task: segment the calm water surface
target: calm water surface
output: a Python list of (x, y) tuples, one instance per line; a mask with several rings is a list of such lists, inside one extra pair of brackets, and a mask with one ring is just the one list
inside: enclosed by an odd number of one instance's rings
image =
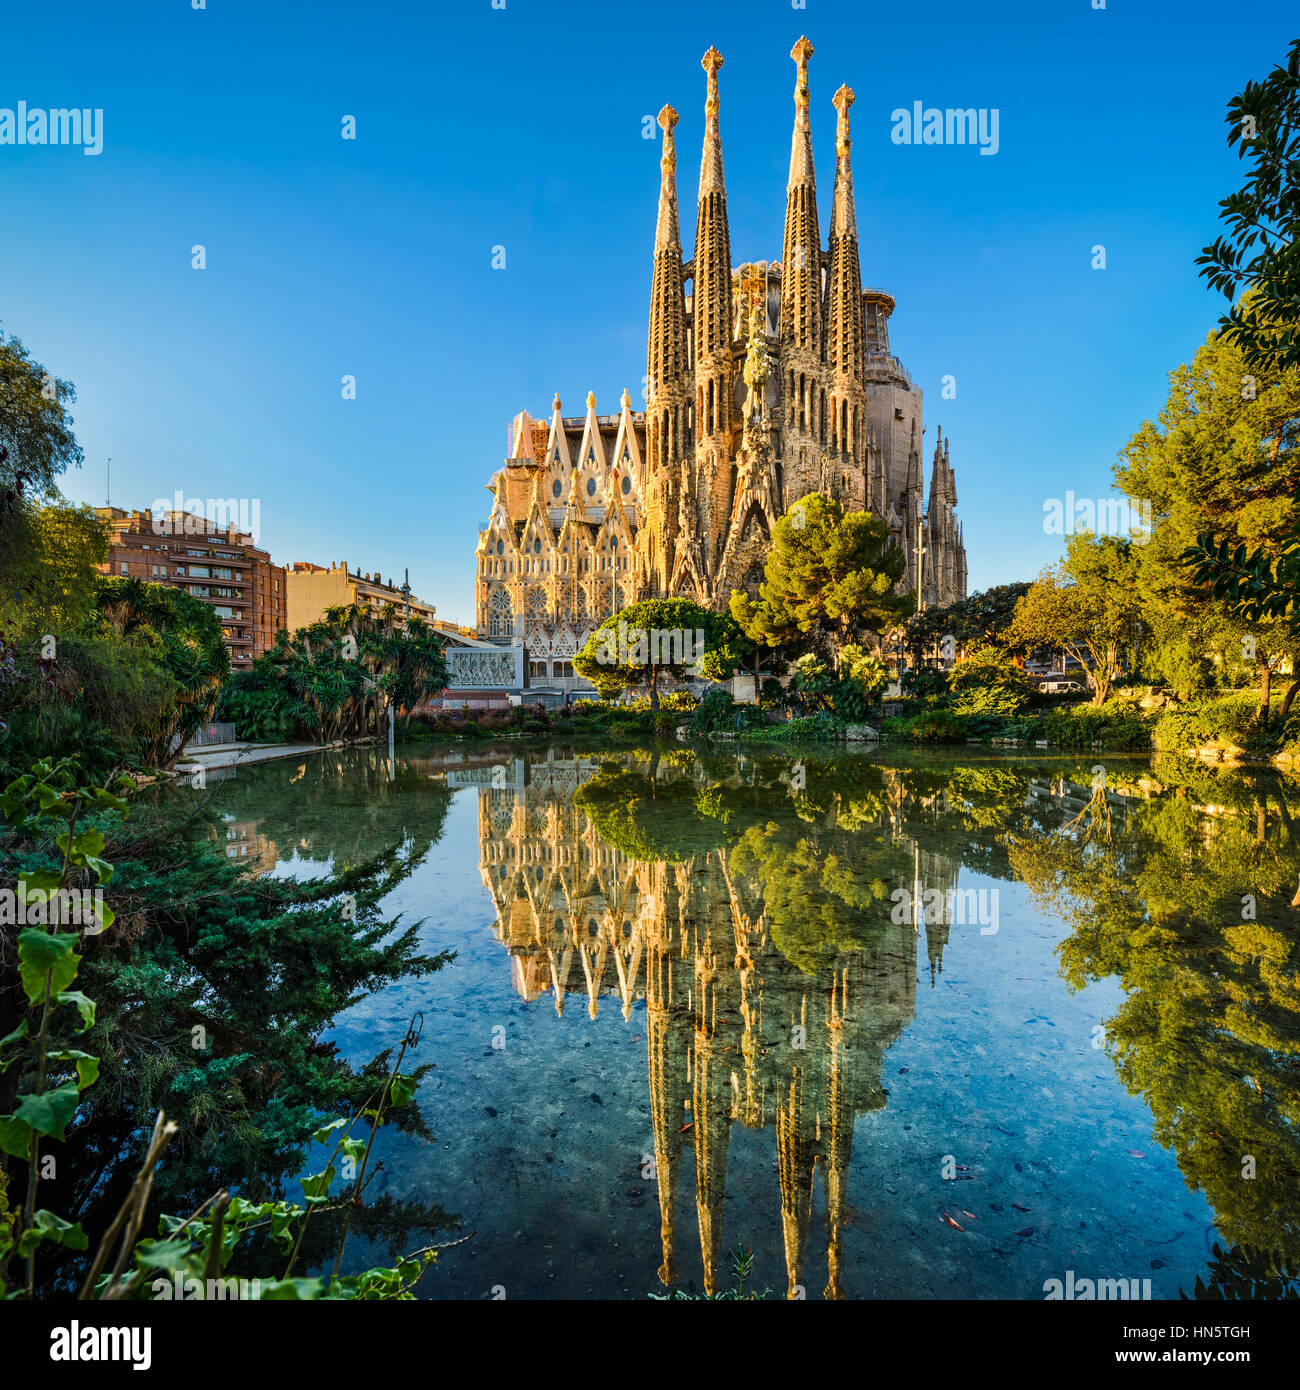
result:
[(420, 1286), (425, 1298), (592, 1298), (730, 1287), (733, 1248), (753, 1250), (756, 1285), (799, 1298), (1042, 1298), (1049, 1279), (1149, 1279), (1153, 1298), (1176, 1298), (1201, 1282), (1272, 1294), (1300, 1256), (1300, 989), (1296, 980), (1299, 793), (1276, 776), (1107, 757), (1050, 760), (972, 750), (924, 756), (514, 745), (464, 754), (402, 750), (393, 769), (372, 749), (241, 768), (210, 789), (226, 821), (227, 853), (275, 874), (318, 874), (405, 840), (418, 864), (384, 906), (422, 923), (423, 948), (459, 953), (441, 974), (366, 997), (339, 1018), (333, 1041), (358, 1063), (396, 1042), (413, 1011), (425, 1016), (419, 1060), (435, 1062), (417, 1098), (434, 1143), (383, 1132), (374, 1194), (445, 1207), (474, 1238), (444, 1255)]

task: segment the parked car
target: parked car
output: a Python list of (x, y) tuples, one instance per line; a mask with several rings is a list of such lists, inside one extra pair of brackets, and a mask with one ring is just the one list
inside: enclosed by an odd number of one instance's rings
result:
[(1058, 679), (1043, 682), (1039, 688), (1043, 693), (1052, 694), (1083, 693), (1087, 692), (1088, 687), (1075, 680), (1069, 679)]

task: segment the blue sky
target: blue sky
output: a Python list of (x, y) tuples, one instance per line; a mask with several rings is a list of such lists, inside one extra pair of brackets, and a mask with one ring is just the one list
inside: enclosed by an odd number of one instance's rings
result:
[[(609, 413), (626, 385), (640, 404), (660, 147), (642, 138), (643, 117), (676, 105), (684, 233), (689, 257), (705, 90), (699, 58), (711, 43), (723, 52), (721, 121), (735, 261), (779, 258), (793, 103), (792, 42), (810, 36), (813, 133), (824, 231), (834, 164), (834, 90), (852, 85), (855, 182), (864, 280), (895, 295), (892, 345), (926, 393), (927, 440), (950, 433), (973, 589), (1031, 576), (1060, 552), (1041, 522), (1046, 498), (1107, 494), (1117, 450), (1166, 397), (1168, 371), (1193, 353), (1221, 310), (1192, 264), (1243, 169), (1223, 140), (1226, 100), (1281, 59), (1297, 28), (1294, 4), (1260, 0), (1238, 14), (1201, 0), (1028, 0), (881, 5), (849, 0), (626, 4), (555, 0), (384, 5), (266, 0), (40, 3), (1, 0), (0, 106), (103, 108), (104, 151), (0, 145), (0, 326), (79, 390), (74, 418), (87, 463), (64, 483), (69, 497), (102, 504), (109, 455), (115, 504), (141, 506), (171, 494), (260, 498), (262, 539), (279, 562), (338, 560), (410, 579), (445, 618), (472, 619), (473, 546), (514, 411), (547, 412), (555, 390), (576, 415), (589, 388)], [(919, 100), (927, 106), (998, 108), (1000, 150), (892, 144), (890, 112)], [(207, 270), (190, 268), (192, 245), (206, 246)], [(356, 116), (357, 140), (340, 138), (342, 116)], [(340, 399), (343, 375), (356, 376), (357, 399)], [(939, 399), (943, 375), (956, 377), (956, 399)], [(1090, 268), (1095, 244), (1106, 247), (1106, 270)]]

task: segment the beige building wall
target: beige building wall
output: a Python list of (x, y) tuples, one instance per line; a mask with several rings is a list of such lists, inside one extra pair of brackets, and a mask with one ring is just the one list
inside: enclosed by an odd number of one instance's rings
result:
[[(286, 572), (288, 629), (291, 633), (322, 620), (329, 608), (356, 605), (377, 613), (390, 603), (403, 610), (407, 600), (400, 587), (383, 581), (379, 575), (370, 576), (351, 571), (346, 562), (332, 564), (328, 569), (308, 562), (295, 562)], [(411, 616), (430, 624), (435, 622), (436, 607), (411, 594), (409, 600)]]

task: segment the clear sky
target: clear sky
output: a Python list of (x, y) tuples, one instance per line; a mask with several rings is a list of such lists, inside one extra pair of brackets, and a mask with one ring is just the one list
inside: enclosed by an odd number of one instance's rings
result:
[[(64, 483), (69, 497), (102, 504), (110, 455), (114, 504), (139, 507), (173, 495), (259, 498), (262, 539), (278, 562), (339, 560), (410, 581), (447, 619), (473, 620), (473, 549), (514, 411), (547, 414), (554, 391), (579, 415), (588, 389), (611, 414), (625, 385), (640, 406), (660, 151), (643, 124), (667, 100), (677, 107), (682, 227), (690, 256), (708, 45), (723, 51), (721, 120), (735, 261), (779, 258), (793, 110), (792, 42), (805, 31), (813, 43), (811, 112), (824, 233), (834, 165), (834, 90), (852, 85), (855, 183), (864, 280), (895, 295), (892, 344), (926, 394), (927, 447), (938, 424), (951, 436), (972, 589), (1032, 576), (1061, 549), (1042, 529), (1047, 498), (1108, 494), (1116, 451), (1165, 398), (1168, 371), (1195, 352), (1222, 306), (1195, 276), (1194, 256), (1218, 232), (1217, 201), (1240, 184), (1242, 167), (1223, 141), (1226, 100), (1282, 58), (1300, 19), (1291, 0), (1232, 7), (1196, 0), (1028, 0), (939, 2), (514, 0), (371, 4), (325, 0), (167, 0), (0, 1), (0, 106), (103, 108), (103, 152), (0, 144), (0, 326), (79, 391), (74, 418), (87, 463)], [(914, 104), (998, 109), (999, 149), (892, 144), (891, 111)], [(357, 140), (341, 139), (343, 116), (356, 117)], [(191, 269), (193, 245), (206, 247), (207, 269)], [(341, 399), (343, 375), (356, 377), (356, 400)], [(939, 399), (943, 376), (955, 377), (956, 399)], [(1106, 269), (1091, 269), (1093, 246), (1105, 246)]]

